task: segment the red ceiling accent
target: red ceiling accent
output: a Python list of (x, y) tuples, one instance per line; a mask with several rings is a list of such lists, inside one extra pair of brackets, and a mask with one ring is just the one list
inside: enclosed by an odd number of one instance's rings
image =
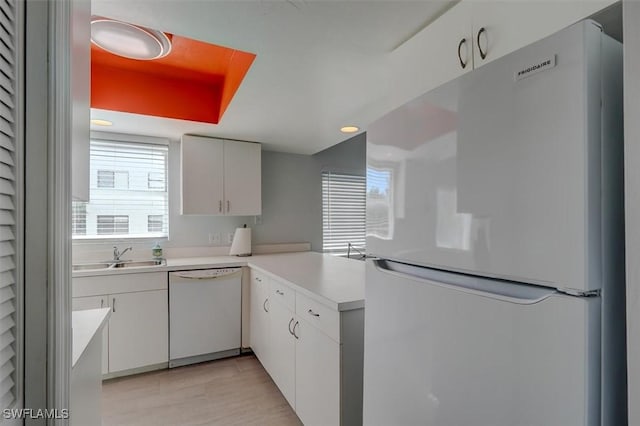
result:
[(91, 107), (95, 108), (217, 124), (227, 108), (255, 58), (255, 54), (215, 45), (171, 34), (172, 50), (166, 57), (155, 60), (134, 60), (112, 54), (92, 44), (91, 49)]

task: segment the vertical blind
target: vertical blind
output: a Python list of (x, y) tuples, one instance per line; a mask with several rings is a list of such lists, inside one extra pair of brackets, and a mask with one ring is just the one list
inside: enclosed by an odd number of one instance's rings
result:
[[(112, 235), (120, 237), (160, 237), (168, 235), (168, 214), (167, 167), (168, 145), (104, 140), (90, 140), (90, 202), (84, 203), (75, 201), (72, 210), (72, 227), (74, 237), (108, 237)], [(149, 227), (149, 216), (154, 216), (154, 227)]]
[(322, 172), (323, 222), (323, 252), (346, 256), (349, 243), (362, 252), (365, 248), (366, 192), (366, 178), (362, 176), (329, 172)]
[(7, 0), (0, 0), (0, 410), (10, 407), (17, 399), (16, 385), (17, 341), (20, 332), (16, 329), (17, 317), (16, 308), (18, 304), (16, 297), (17, 292), (16, 267), (16, 220), (15, 213), (16, 180), (15, 149), (16, 145), (15, 130), (15, 64), (16, 58), (14, 45), (16, 28), (14, 2)]

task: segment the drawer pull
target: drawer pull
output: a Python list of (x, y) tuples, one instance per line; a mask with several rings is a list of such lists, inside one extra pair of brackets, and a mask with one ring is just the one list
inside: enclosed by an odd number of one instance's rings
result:
[(299, 336), (295, 333), (296, 327), (300, 324), (298, 323), (300, 322), (296, 321), (293, 327), (293, 333), (292, 333), (295, 338), (298, 339), (299, 339)]
[(284, 294), (285, 293), (279, 290), (276, 290), (276, 293), (279, 295), (283, 296)]
[(311, 315), (315, 317), (319, 317), (321, 315), (319, 314), (312, 311), (314, 310), (310, 309), (309, 308), (308, 313)]
[(291, 324), (294, 320), (294, 318), (291, 318), (291, 321), (290, 319), (288, 327), (290, 334), (295, 336), (294, 333), (291, 328)]

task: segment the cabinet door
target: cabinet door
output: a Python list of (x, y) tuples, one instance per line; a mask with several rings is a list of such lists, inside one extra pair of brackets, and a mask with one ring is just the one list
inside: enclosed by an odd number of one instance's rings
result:
[(250, 345), (253, 351), (264, 367), (268, 372), (270, 371), (269, 360), (269, 343), (270, 345), (269, 328), (269, 282), (267, 278), (261, 274), (257, 274), (252, 270), (250, 276)]
[(182, 214), (195, 214), (218, 215), (224, 214), (224, 207), (223, 180), (224, 174), (223, 163), (224, 141), (217, 139), (185, 135), (182, 139), (181, 146), (181, 171), (182, 183), (181, 187), (182, 207)]
[[(110, 300), (106, 294), (102, 296), (78, 297), (72, 298), (72, 310), (82, 310), (103, 308), (109, 306), (108, 301)], [(103, 327), (102, 344), (102, 374), (107, 374), (109, 370), (108, 343), (109, 329), (109, 322)]]
[[(496, 2), (492, 1), (473, 3), (474, 66), (478, 67), (518, 49), (550, 35), (564, 28), (585, 18), (612, 3), (612, 1), (537, 1)], [(480, 48), (486, 55), (484, 59), (480, 56)], [(478, 33), (484, 27), (484, 31), (480, 36), (478, 44)]]
[(306, 426), (340, 425), (340, 345), (316, 328), (303, 320), (299, 320), (299, 324), (295, 329), (295, 333), (298, 337), (295, 356), (296, 366), (295, 380), (296, 398), (296, 414)]
[(270, 308), (270, 360), (269, 358), (270, 373), (272, 378), (292, 408), (295, 408), (295, 338), (290, 332), (291, 327), (295, 324), (295, 315), (284, 305), (276, 301), (272, 301)]
[(432, 89), (469, 71), (473, 68), (472, 59), (473, 43), (471, 33), (471, 4), (462, 2), (452, 8), (420, 32), (390, 53), (391, 86), (389, 91), (392, 109), (404, 104), (415, 97)]
[(225, 201), (224, 210), (227, 215), (261, 215), (261, 146), (257, 143), (230, 141), (224, 141), (224, 187)]
[(109, 326), (109, 362), (110, 372), (114, 372), (156, 364), (168, 361), (168, 290), (162, 290), (149, 291), (109, 295), (112, 308), (112, 314)]

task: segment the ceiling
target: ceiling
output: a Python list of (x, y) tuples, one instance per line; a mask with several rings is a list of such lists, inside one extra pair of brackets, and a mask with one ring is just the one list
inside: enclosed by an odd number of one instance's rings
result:
[(389, 78), (387, 72), (388, 53), (422, 29), (456, 2), (449, 1), (359, 0), (349, 1), (327, 0), (282, 0), (278, 1), (248, 0), (219, 1), (215, 0), (92, 0), (92, 14), (113, 18), (202, 41), (253, 53), (257, 55), (218, 125), (96, 109), (92, 109), (92, 117), (114, 121), (114, 126), (107, 128), (91, 125), (93, 130), (167, 137), (175, 139), (186, 133), (260, 142), (269, 150), (308, 154), (315, 153), (351, 137), (340, 132), (341, 125), (354, 124), (365, 130), (369, 123), (387, 110)]

